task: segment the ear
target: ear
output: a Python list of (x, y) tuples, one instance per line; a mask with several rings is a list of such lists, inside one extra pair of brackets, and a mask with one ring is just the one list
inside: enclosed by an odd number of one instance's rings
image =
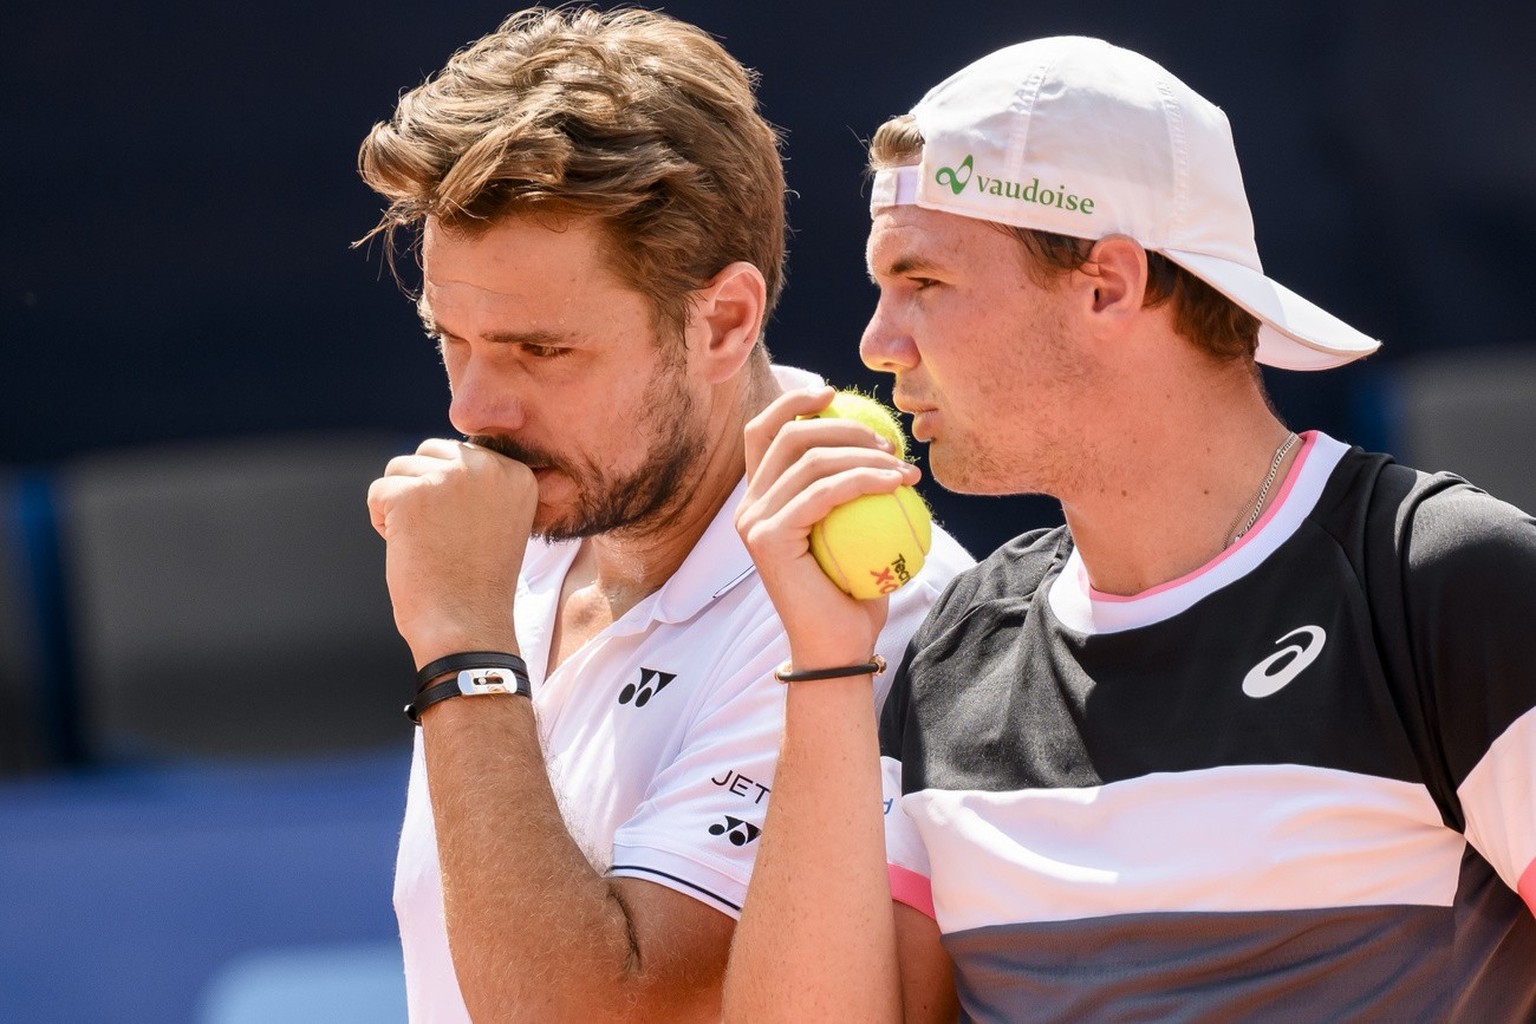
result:
[(743, 260), (730, 264), (717, 273), (705, 286), (693, 294), (686, 331), (689, 356), (702, 365), (707, 381), (717, 385), (735, 375), (748, 360), (761, 333), (767, 305), (766, 286), (763, 276), (756, 266)]
[(1110, 235), (1095, 243), (1081, 272), (1085, 279), (1078, 282), (1094, 322), (1108, 329), (1118, 328), (1133, 322), (1141, 311), (1148, 280), (1147, 255), (1141, 245), (1126, 235)]

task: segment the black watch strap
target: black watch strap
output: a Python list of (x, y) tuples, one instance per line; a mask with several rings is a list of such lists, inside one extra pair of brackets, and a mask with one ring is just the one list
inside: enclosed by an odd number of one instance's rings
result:
[[(524, 660), (516, 655), (499, 652), (471, 652), (444, 657), (424, 666), (418, 675), (419, 682), (425, 684), (418, 692), (414, 701), (404, 707), (404, 712), (412, 722), (419, 725), (422, 712), (431, 705), (456, 696), (473, 696), (493, 694), (513, 694), (531, 698), (531, 684)], [(456, 673), (439, 682), (431, 682), (446, 672)]]
[(440, 677), (469, 668), (505, 668), (526, 674), (526, 662), (519, 655), (500, 651), (473, 651), (447, 655), (425, 664), (417, 673), (417, 693), (423, 691)]

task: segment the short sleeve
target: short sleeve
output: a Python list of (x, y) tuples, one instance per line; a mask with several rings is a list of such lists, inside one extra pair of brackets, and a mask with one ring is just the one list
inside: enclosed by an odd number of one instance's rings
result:
[(922, 569), (911, 583), (896, 590), (889, 601), (887, 622), (877, 642), (877, 651), (891, 667), (891, 671), (875, 680), (875, 700), (877, 712), (882, 708), (892, 685), (896, 668), (901, 662), (910, 641), (956, 576), (974, 566), (974, 560), (944, 529), (934, 526), (932, 545)]
[(970, 591), (968, 577), (964, 573), (952, 580), (930, 610), (927, 619), (914, 633), (882, 703), (879, 730), (886, 857), (892, 900), (906, 904), (930, 917), (935, 917), (929, 859), (920, 832), (904, 807), (905, 789), (903, 757), (909, 746), (908, 730), (918, 728), (911, 714), (912, 679), (910, 674), (914, 656), (944, 625), (946, 608), (964, 607)]
[(1536, 519), (1465, 484), (1453, 482), (1424, 498), (1413, 510), (1406, 546), (1405, 593), (1417, 673), (1428, 683), (1443, 754), (1462, 809), (1466, 838), (1528, 905), (1536, 910), (1536, 713)]
[(611, 875), (651, 880), (703, 901), (735, 918), (740, 915), (768, 804), (783, 723), (784, 691), (771, 672), (787, 658), (787, 645), (776, 617), (769, 616), (730, 644), (729, 664), (695, 712), (676, 756), (657, 774), (643, 802), (614, 835)]
[[(713, 650), (696, 652), (700, 666), (713, 680), (704, 699), (695, 708), (679, 750), (657, 773), (642, 802), (614, 835), (610, 875), (648, 879), (696, 897), (729, 914), (739, 916), (765, 820), (783, 728), (785, 689), (772, 674), (790, 655), (783, 628), (765, 593), (754, 592), (752, 612), (743, 615), (740, 627), (717, 631), (722, 639)], [(929, 559), (912, 584), (893, 595), (886, 625), (877, 641), (877, 652), (894, 665), (943, 589), (956, 574), (973, 564), (968, 554), (942, 530), (936, 529)], [(878, 708), (892, 676), (876, 678), (874, 700)]]
[(893, 758), (881, 757), (886, 856), (892, 899), (922, 912), (931, 918), (935, 917), (928, 857), (917, 828), (904, 809), (901, 791), (901, 764)]

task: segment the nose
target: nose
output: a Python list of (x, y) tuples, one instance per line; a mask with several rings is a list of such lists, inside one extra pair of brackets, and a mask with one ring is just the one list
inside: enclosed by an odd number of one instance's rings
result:
[(445, 352), (445, 363), (448, 373), (451, 396), (449, 419), (455, 430), (467, 436), (480, 435), (511, 435), (524, 426), (525, 418), (522, 390), (505, 367), (499, 367), (473, 353)]
[(911, 369), (918, 364), (918, 351), (907, 326), (896, 317), (888, 300), (882, 296), (861, 337), (859, 349), (861, 359), (866, 366), (875, 371), (893, 373)]

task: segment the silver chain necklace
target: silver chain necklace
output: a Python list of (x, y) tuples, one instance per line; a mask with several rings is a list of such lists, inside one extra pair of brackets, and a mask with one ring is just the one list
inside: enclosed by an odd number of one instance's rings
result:
[(1257, 496), (1253, 508), (1244, 525), (1232, 537), (1227, 546), (1234, 544), (1253, 528), (1263, 510), (1267, 496), (1276, 478), (1279, 468), (1289, 451), (1300, 438), (1293, 432), (1289, 432), (1282, 444), (1276, 451), (1267, 476)]

